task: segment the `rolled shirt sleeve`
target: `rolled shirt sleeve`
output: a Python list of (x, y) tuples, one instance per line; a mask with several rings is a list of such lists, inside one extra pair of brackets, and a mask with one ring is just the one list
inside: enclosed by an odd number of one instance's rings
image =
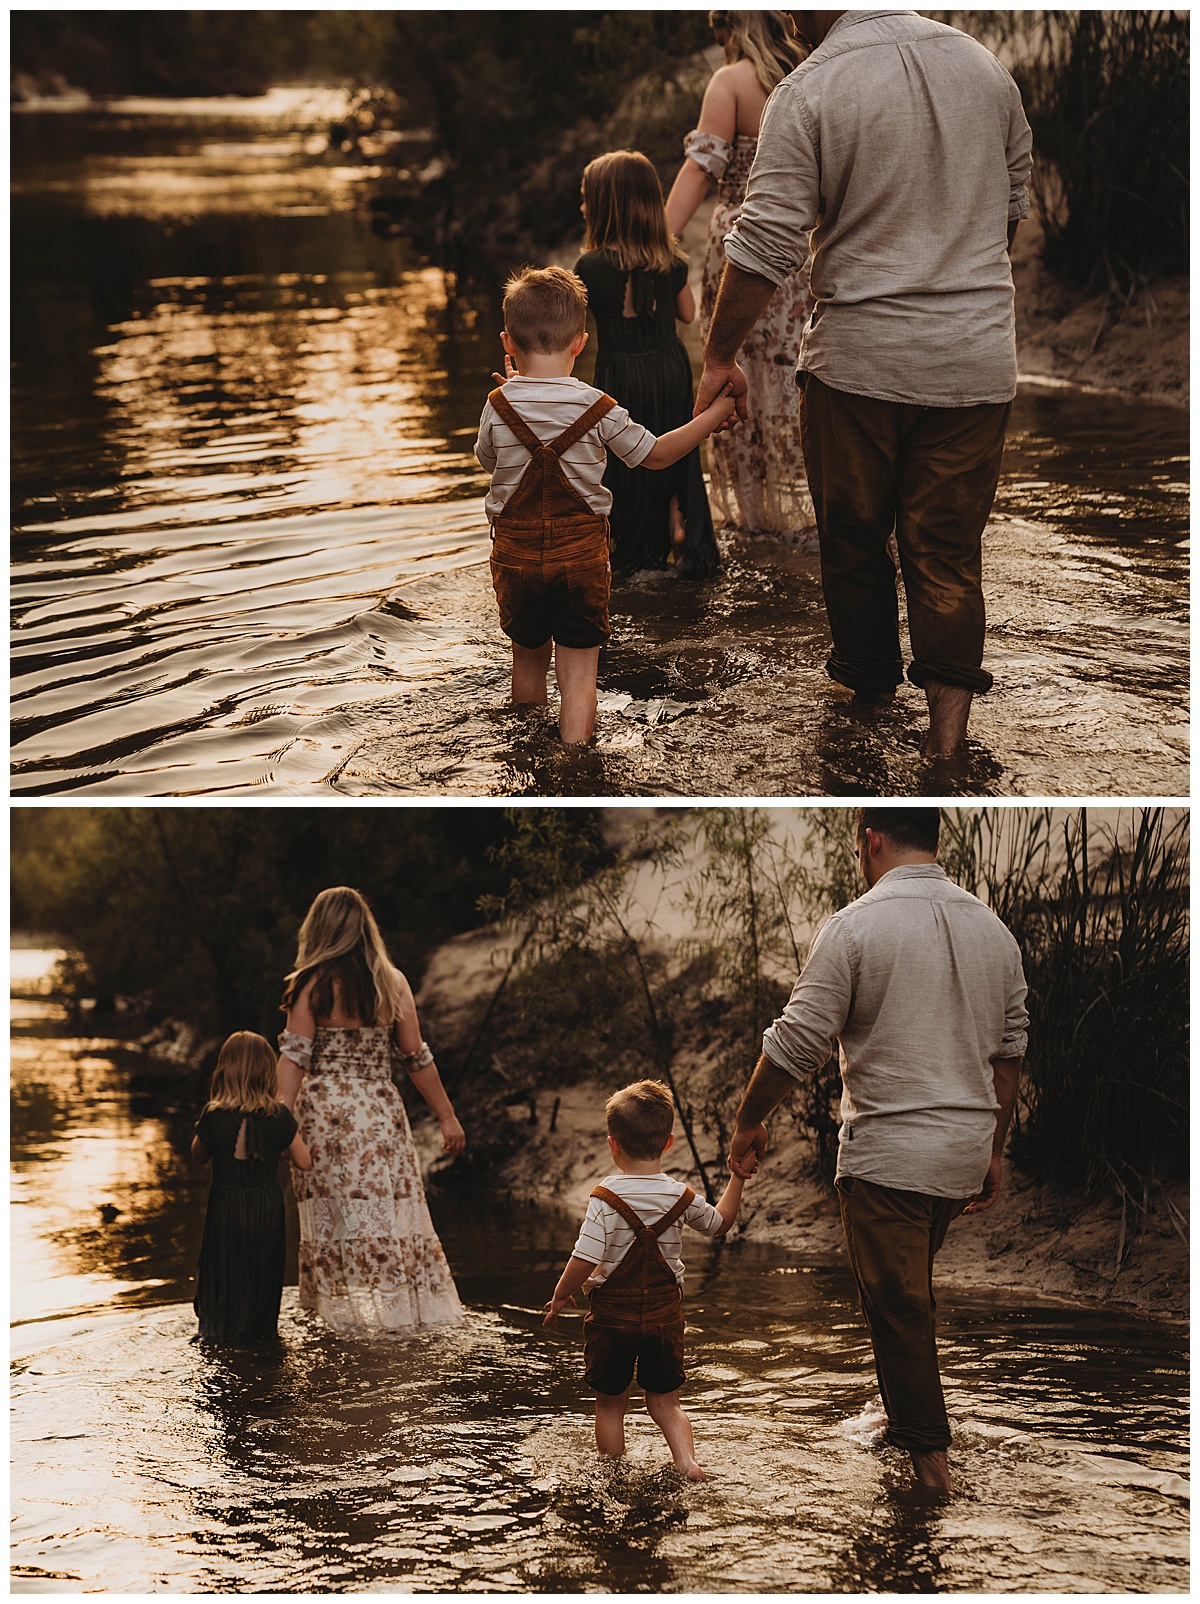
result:
[(1010, 186), (1008, 217), (1010, 222), (1027, 218), (1029, 209), (1028, 183), (1032, 168), (1032, 133), (1023, 109), (1020, 93), (1015, 83), (1010, 80), (1010, 118), (1006, 154)]
[(772, 1064), (798, 1079), (821, 1068), (831, 1057), (838, 1036), (846, 1025), (853, 998), (853, 975), (842, 924), (835, 914), (820, 931), (814, 941), (809, 958), (794, 987), (785, 1011), (763, 1035), (763, 1052)]
[(807, 260), (810, 233), (817, 221), (820, 204), (820, 173), (813, 130), (799, 91), (785, 82), (773, 93), (764, 111), (756, 155), (748, 181), (745, 200), (734, 228), (724, 239), (726, 259), (744, 271), (765, 278), (777, 286)]
[(995, 1055), (996, 1058), (1023, 1058), (1026, 1053), (1028, 1040), (1027, 1029), (1029, 1018), (1026, 1007), (1027, 987), (1019, 950), (1014, 942), (1014, 963), (1005, 1006), (1004, 1031), (1001, 1048)]

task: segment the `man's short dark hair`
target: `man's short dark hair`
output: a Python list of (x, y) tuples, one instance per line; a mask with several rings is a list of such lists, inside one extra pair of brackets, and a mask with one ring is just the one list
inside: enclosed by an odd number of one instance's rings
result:
[(940, 809), (927, 807), (879, 807), (861, 807), (858, 813), (857, 834), (860, 839), (867, 829), (886, 836), (896, 847), (937, 854), (940, 826)]

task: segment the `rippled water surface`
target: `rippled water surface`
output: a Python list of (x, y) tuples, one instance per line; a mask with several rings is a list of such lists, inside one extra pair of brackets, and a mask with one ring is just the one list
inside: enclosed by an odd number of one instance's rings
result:
[(136, 1591), (1176, 1592), (1188, 1590), (1186, 1349), (1180, 1328), (1070, 1308), (1013, 1307), (1013, 1300), (943, 1296), (941, 1344), (960, 1490), (941, 1506), (914, 1502), (902, 1455), (878, 1445), (879, 1415), (867, 1340), (844, 1268), (746, 1244), (689, 1244), (690, 1406), (707, 1483), (683, 1485), (645, 1412), (635, 1409), (627, 1463), (616, 1472), (597, 1468), (581, 1371), (579, 1317), (557, 1337), (541, 1330), (539, 1310), (574, 1239), (572, 1218), (434, 1195), (434, 1212), (469, 1313), (465, 1331), (397, 1341), (338, 1341), (286, 1293), (278, 1348), (219, 1352), (199, 1349), (188, 1303), (206, 1180), (183, 1156), (199, 1086), (119, 1069), (111, 1042), (79, 1040), (35, 988), (45, 955), (18, 952), (13, 1065), (13, 1587), (17, 1592)]
[(365, 203), (380, 174), (325, 157), (316, 110), (132, 105), (107, 113), (18, 116), (14, 138), (14, 788), (18, 793), (382, 795), (1184, 794), (1187, 789), (1187, 415), (1136, 402), (1026, 387), (1019, 396), (985, 558), (993, 695), (977, 702), (968, 757), (948, 767), (919, 758), (924, 698), (907, 685), (891, 705), (864, 710), (823, 676), (826, 636), (815, 552), (727, 540), (725, 573), (705, 588), (656, 574), (617, 587), (595, 749), (564, 754), (544, 714), (507, 707), (507, 645), (495, 621), (473, 435), (498, 354), (498, 305), (371, 233)]

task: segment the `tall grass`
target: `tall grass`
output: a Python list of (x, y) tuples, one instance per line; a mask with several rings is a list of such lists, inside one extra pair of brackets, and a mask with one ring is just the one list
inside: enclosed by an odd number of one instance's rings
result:
[(1123, 1198), (1144, 1195), (1149, 1182), (1176, 1179), (1187, 1173), (1189, 1142), (1188, 1104), (1189, 885), (1187, 816), (1172, 819), (1160, 808), (1136, 809), (1099, 829), (1083, 809), (1058, 822), (1050, 810), (946, 813), (942, 858), (948, 872), (987, 901), (1020, 943), (1029, 990), (1030, 1048), (1013, 1144), (1014, 1159), (1036, 1179), (1089, 1190), (1108, 1185)]
[(1187, 11), (1122, 10), (935, 12), (982, 41), (1005, 61), (1019, 84), (1036, 143), (1032, 188), (1045, 230), (1045, 264), (1060, 276), (1088, 287), (1103, 285), (1126, 296), (1147, 273), (1186, 273), (1189, 259), (1189, 109), (1190, 25)]

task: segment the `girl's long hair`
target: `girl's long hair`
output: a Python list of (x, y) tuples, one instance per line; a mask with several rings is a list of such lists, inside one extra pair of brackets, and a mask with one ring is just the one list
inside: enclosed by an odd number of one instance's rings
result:
[(626, 271), (640, 269), (663, 274), (686, 258), (675, 238), (668, 231), (662, 186), (654, 166), (642, 152), (618, 150), (597, 157), (588, 164), (583, 173), (583, 196), (586, 219), (586, 249), (602, 251), (617, 268)]
[(240, 1031), (231, 1035), (222, 1046), (212, 1078), (208, 1108), (234, 1109), (249, 1114), (274, 1112), (279, 1108), (276, 1053), (262, 1036), (250, 1031)]
[(288, 1010), (309, 980), (315, 981), (311, 998), (314, 1015), (320, 1018), (333, 1012), (336, 991), (344, 1010), (367, 1024), (391, 1026), (404, 1011), (405, 999), (371, 909), (360, 892), (350, 887), (332, 887), (318, 894), (301, 925), (295, 969), (286, 977), (282, 1008)]
[(808, 48), (795, 37), (788, 13), (777, 11), (736, 11), (714, 10), (709, 12), (709, 24), (715, 30), (727, 31), (736, 59), (749, 59), (753, 65), (764, 92), (769, 95), (779, 83), (807, 58)]

